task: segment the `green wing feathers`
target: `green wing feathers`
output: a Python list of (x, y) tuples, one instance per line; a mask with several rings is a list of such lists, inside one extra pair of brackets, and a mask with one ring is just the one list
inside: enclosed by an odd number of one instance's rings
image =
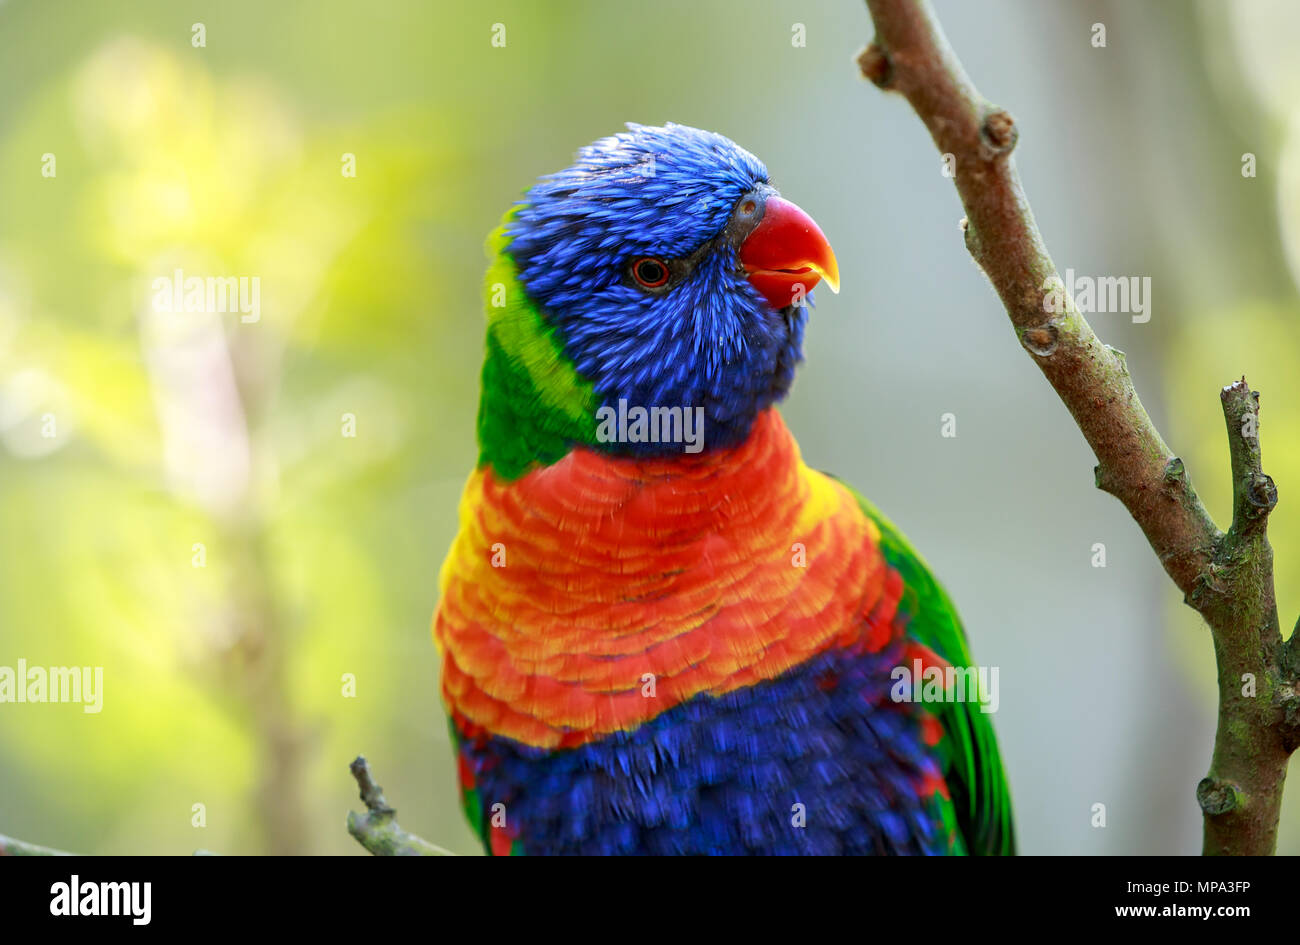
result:
[[(1015, 845), (1009, 791), (990, 718), (975, 701), (945, 702), (937, 715), (952, 743), (952, 759), (946, 778), (969, 853), (982, 855), (1014, 855)], [(895, 525), (858, 492), (846, 484), (866, 515), (878, 526), (881, 534), (881, 550), (888, 564), (899, 572), (906, 586), (898, 610), (909, 617), (907, 635), (956, 667), (974, 666), (956, 608), (927, 565)]]

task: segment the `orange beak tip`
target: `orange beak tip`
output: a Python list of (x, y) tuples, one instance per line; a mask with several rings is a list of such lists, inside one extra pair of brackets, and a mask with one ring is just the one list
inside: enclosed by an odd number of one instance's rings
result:
[(836, 262), (832, 254), (829, 262), (829, 266), (821, 272), (822, 279), (834, 294), (838, 294), (840, 290), (840, 279)]
[(799, 292), (809, 291), (820, 281), (824, 281), (833, 293), (838, 293), (840, 284), (837, 261), (827, 239), (815, 222), (798, 206), (777, 196), (768, 199), (763, 218), (740, 247), (740, 260), (749, 274), (749, 278), (775, 309), (781, 309), (797, 301)]

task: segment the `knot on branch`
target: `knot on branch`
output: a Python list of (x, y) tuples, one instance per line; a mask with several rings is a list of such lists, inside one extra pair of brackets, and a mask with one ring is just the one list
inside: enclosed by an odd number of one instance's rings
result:
[(990, 159), (1009, 154), (1015, 147), (1018, 141), (1018, 129), (1011, 115), (1004, 109), (997, 108), (986, 112), (980, 128), (981, 149), (985, 157)]
[(1275, 484), (1271, 477), (1261, 472), (1257, 472), (1253, 474), (1245, 496), (1252, 515), (1256, 517), (1269, 514), (1276, 505), (1278, 500), (1278, 492)]
[(1196, 789), (1196, 795), (1199, 806), (1208, 817), (1220, 816), (1231, 812), (1239, 808), (1243, 801), (1243, 794), (1236, 785), (1230, 782), (1206, 777), (1199, 782)]
[(1094, 468), (1094, 482), (1095, 488), (1116, 496), (1123, 487), (1123, 480), (1113, 473), (1108, 466), (1098, 463)]
[(1184, 603), (1204, 615), (1214, 602), (1223, 602), (1228, 598), (1229, 586), (1225, 578), (1225, 567), (1212, 560), (1196, 575), (1191, 591), (1184, 595)]
[(880, 46), (874, 40), (857, 55), (857, 62), (863, 76), (882, 89), (889, 89), (892, 76), (892, 67), (888, 57)]
[(1049, 322), (1043, 325), (1025, 328), (1020, 334), (1020, 341), (1027, 351), (1039, 357), (1048, 357), (1054, 353), (1057, 347), (1059, 336), (1059, 330), (1054, 323)]

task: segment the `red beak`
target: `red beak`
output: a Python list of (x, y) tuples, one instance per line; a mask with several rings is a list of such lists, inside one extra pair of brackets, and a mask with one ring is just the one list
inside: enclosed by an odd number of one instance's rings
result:
[(834, 293), (839, 291), (839, 277), (836, 259), (828, 241), (816, 223), (799, 206), (773, 195), (767, 199), (763, 218), (739, 247), (739, 257), (749, 280), (774, 308), (779, 310), (802, 301), (804, 296), (823, 278)]

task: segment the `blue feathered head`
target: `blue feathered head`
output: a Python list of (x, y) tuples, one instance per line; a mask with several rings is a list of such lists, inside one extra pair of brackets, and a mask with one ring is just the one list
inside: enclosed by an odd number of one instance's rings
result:
[[(822, 277), (836, 290), (839, 278), (833, 253), (821, 231), (803, 211), (778, 195), (761, 160), (721, 135), (677, 124), (655, 127), (628, 124), (628, 130), (581, 149), (573, 166), (539, 180), (519, 203), (505, 229), (506, 250), (513, 259), (522, 285), (553, 330), (566, 358), (603, 406), (702, 408), (708, 448), (732, 446), (745, 438), (756, 415), (786, 394), (799, 359), (812, 288)], [(638, 456), (680, 452), (680, 443), (623, 443), (608, 448)]]

